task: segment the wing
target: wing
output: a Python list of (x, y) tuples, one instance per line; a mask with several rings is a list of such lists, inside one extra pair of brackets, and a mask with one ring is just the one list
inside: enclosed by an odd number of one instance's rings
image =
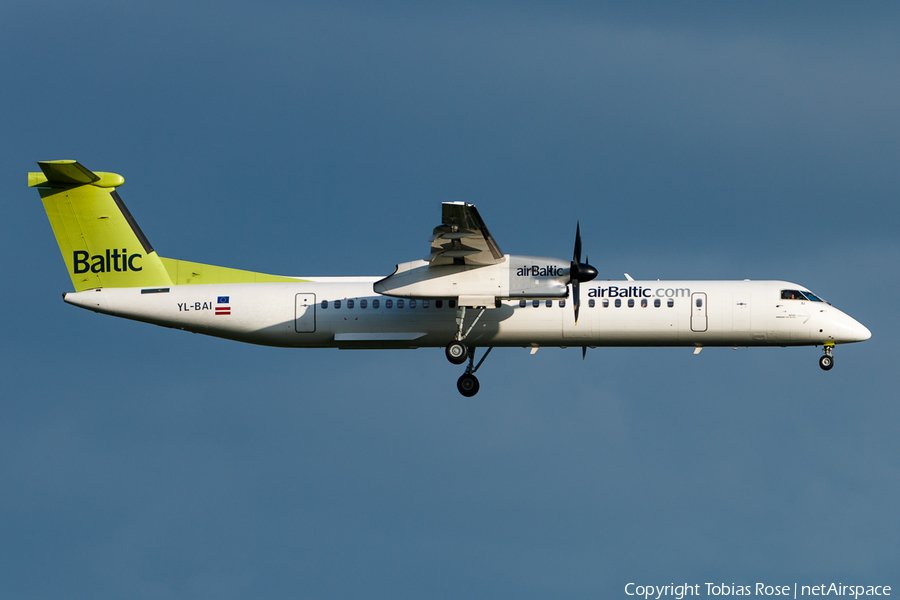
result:
[(435, 228), (431, 240), (431, 253), (426, 258), (431, 266), (454, 265), (476, 265), (480, 266), (501, 263), (504, 259), (504, 255), (488, 230), (474, 205), (462, 202), (442, 203), (442, 224)]

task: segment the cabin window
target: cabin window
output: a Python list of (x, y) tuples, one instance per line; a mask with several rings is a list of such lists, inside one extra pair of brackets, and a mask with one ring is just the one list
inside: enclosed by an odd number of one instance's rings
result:
[(409, 302), (409, 308), (416, 308), (417, 304), (417, 300), (413, 299), (412, 298)]
[(328, 302), (327, 300), (323, 300), (321, 303), (321, 308), (323, 309), (327, 309), (328, 307)]
[(436, 300), (435, 303), (435, 307), (438, 309), (442, 308), (443, 302), (442, 300)]
[(368, 304), (367, 300), (366, 299), (362, 299), (361, 301), (360, 299), (360, 308), (362, 309), (366, 309)]
[(621, 299), (617, 298), (615, 301), (615, 307), (617, 308), (621, 307)]
[(522, 308), (526, 307), (527, 303), (526, 300), (522, 299), (519, 302), (519, 307)]
[(628, 301), (628, 306), (629, 308), (633, 308), (635, 305), (634, 299), (633, 298), (629, 298)]
[(604, 308), (608, 308), (609, 306), (609, 300), (607, 299), (603, 299), (602, 302), (602, 307)]
[(667, 302), (667, 306), (670, 308), (674, 307), (674, 300), (672, 299), (668, 299)]
[(538, 300), (533, 300), (532, 302), (532, 306), (536, 308), (539, 307), (540, 303), (540, 301)]
[(378, 299), (374, 299), (372, 302), (372, 306), (374, 309), (378, 309), (380, 305), (380, 300)]
[(560, 308), (564, 308), (566, 304), (566, 301), (564, 300), (560, 300), (559, 302), (559, 306)]
[(430, 301), (428, 300), (423, 300), (422, 305), (423, 308), (429, 308), (430, 304)]
[(397, 302), (397, 307), (400, 308), (404, 308), (404, 302), (406, 302), (402, 299), (398, 299)]
[(591, 298), (593, 299), (589, 299), (589, 306), (590, 308), (594, 308), (595, 306), (595, 299)]
[(391, 309), (393, 306), (393, 300), (391, 299), (387, 299), (385, 303), (386, 310), (387, 309)]
[(643, 298), (641, 301), (641, 307), (643, 308), (647, 308), (648, 304), (648, 302), (646, 298)]
[(551, 308), (552, 306), (552, 300), (547, 300), (545, 301), (545, 305), (547, 308)]
[(341, 300), (335, 300), (334, 303), (334, 308), (336, 309), (340, 309), (341, 307)]
[(354, 308), (354, 301), (353, 299), (349, 299), (348, 301), (347, 299), (347, 308), (350, 309)]
[(654, 300), (654, 307), (657, 308), (661, 307), (661, 300), (658, 298)]
[(698, 297), (695, 302), (696, 307), (698, 308), (702, 308), (703, 304), (703, 300), (702, 297)]

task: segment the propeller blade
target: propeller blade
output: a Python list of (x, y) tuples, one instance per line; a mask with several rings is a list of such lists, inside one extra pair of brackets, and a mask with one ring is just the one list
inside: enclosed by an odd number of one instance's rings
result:
[(575, 323), (577, 324), (579, 313), (580, 296), (579, 289), (579, 283), (578, 279), (572, 279), (572, 285), (573, 301), (575, 317)]
[(586, 348), (586, 346), (582, 346), (583, 361), (586, 357), (587, 346)]
[(573, 261), (577, 264), (581, 263), (581, 255), (582, 245), (580, 231), (580, 222), (577, 221), (576, 230), (576, 235), (574, 252), (574, 256)]
[(590, 281), (597, 277), (598, 273), (594, 267), (587, 263), (581, 263), (582, 244), (580, 230), (580, 222), (576, 221), (576, 235), (573, 259), (570, 265), (569, 281), (572, 285), (573, 305), (576, 325), (578, 320), (580, 304), (580, 283)]

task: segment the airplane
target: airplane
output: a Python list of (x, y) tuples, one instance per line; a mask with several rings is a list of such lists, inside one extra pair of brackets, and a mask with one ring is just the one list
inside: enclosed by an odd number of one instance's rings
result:
[[(589, 347), (678, 346), (694, 348), (695, 355), (708, 346), (823, 346), (820, 369), (831, 370), (835, 345), (868, 340), (872, 335), (866, 327), (799, 284), (783, 281), (635, 280), (594, 282), (599, 272), (581, 257), (580, 227), (577, 223), (573, 260), (504, 254), (472, 203), (443, 202), (441, 224), (433, 229), (426, 258), (398, 264), (387, 277), (287, 277), (159, 257), (116, 191), (125, 181), (120, 174), (90, 171), (74, 160), (38, 161), (41, 171), (28, 173), (28, 185), (38, 190), (75, 290), (62, 295), (66, 303), (104, 314), (247, 343), (281, 347), (363, 349), (444, 348), (447, 359), (456, 366), (468, 363), (456, 386), (463, 396), (472, 397), (481, 389), (475, 374), (494, 347), (523, 347), (535, 352), (542, 347), (581, 347), (583, 359)], [(476, 365), (476, 348), (487, 348)]]

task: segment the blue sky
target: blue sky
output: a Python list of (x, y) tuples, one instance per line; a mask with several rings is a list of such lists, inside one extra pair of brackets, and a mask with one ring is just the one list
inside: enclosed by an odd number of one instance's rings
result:
[[(216, 3), (8, 2), (0, 12), (0, 180), (11, 215), (3, 221), (0, 244), (10, 276), (0, 328), (0, 482), (0, 596), (20, 598), (348, 598), (623, 598), (625, 583), (855, 583), (899, 586), (900, 484), (898, 373), (890, 358), (900, 333), (895, 311), (900, 142), (900, 13), (890, 4), (768, 3), (741, 4), (463, 3)], [(64, 158), (126, 177), (120, 193), (156, 249), (165, 256), (289, 275), (381, 275), (424, 254), (443, 201), (474, 201), (504, 252), (569, 257), (578, 219), (586, 251), (603, 278), (782, 278), (803, 284), (871, 328), (871, 341), (837, 349), (835, 370), (819, 371), (817, 349), (632, 349), (560, 350), (497, 349), (479, 373), (483, 391), (468, 401), (454, 390), (458, 371), (436, 350), (370, 352), (258, 348), (99, 316), (61, 303), (71, 286), (37, 194), (24, 184), (36, 161)]]

